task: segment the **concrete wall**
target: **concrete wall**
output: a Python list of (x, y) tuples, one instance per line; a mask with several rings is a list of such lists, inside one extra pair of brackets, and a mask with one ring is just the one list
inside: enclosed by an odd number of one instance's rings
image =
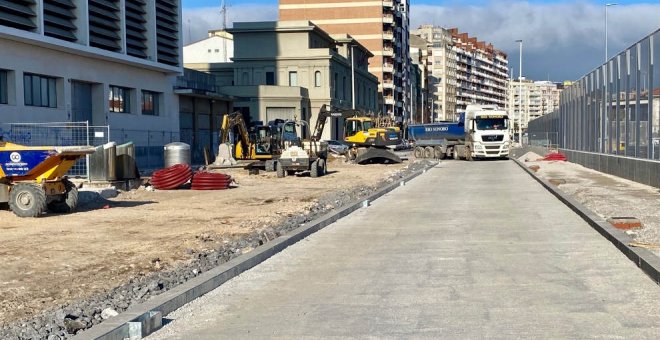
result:
[(207, 63), (230, 62), (234, 55), (234, 44), (233, 40), (218, 36), (214, 36), (183, 47), (184, 59), (184, 63)]
[[(11, 71), (8, 83), (10, 97), (9, 104), (0, 106), (3, 123), (22, 122), (58, 122), (71, 120), (71, 81), (87, 82), (92, 84), (93, 125), (111, 125), (111, 129), (146, 129), (178, 132), (179, 128), (178, 107), (178, 96), (174, 95), (172, 87), (176, 74), (156, 71), (97, 58), (93, 58), (0, 38), (0, 68)], [(57, 108), (51, 108), (24, 106), (23, 73), (32, 73), (57, 78)], [(121, 86), (132, 89), (131, 97), (131, 113), (109, 113), (109, 85)], [(160, 111), (158, 116), (141, 115), (141, 90), (160, 92)]]
[(560, 149), (561, 153), (565, 154), (570, 162), (576, 163), (591, 169), (651, 186), (660, 188), (660, 161), (656, 161), (596, 153)]

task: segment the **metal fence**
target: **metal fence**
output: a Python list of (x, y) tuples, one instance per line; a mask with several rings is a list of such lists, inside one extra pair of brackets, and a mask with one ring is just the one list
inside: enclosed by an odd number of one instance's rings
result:
[[(174, 142), (183, 142), (191, 145), (191, 160), (192, 164), (200, 165), (205, 163), (205, 152), (208, 152), (211, 162), (217, 153), (218, 139), (218, 132), (210, 130), (201, 130), (183, 129), (179, 132), (158, 130), (112, 129), (108, 126), (91, 126), (84, 122), (61, 122), (57, 123), (32, 123), (0, 124), (0, 135), (4, 140), (27, 146), (99, 146), (112, 141), (121, 144), (132, 142), (135, 147), (135, 160), (139, 170), (144, 173), (164, 167), (164, 145)], [(78, 161), (68, 174), (75, 177), (89, 177), (89, 158)]]
[[(4, 140), (27, 146), (74, 146), (101, 145), (110, 141), (110, 131), (108, 126), (92, 126), (85, 122), (52, 122), (50, 123), (6, 123), (0, 124), (0, 135)], [(88, 177), (89, 161), (89, 155), (88, 157), (79, 160), (68, 172), (69, 176), (82, 177)]]

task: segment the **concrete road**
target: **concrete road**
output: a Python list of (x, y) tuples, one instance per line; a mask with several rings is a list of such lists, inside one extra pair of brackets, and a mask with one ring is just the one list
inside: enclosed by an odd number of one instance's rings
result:
[(484, 338), (561, 339), (605, 338), (610, 339), (660, 339), (660, 288), (613, 246), (512, 162), (466, 162), (448, 161), (375, 202), (372, 206), (361, 210), (302, 241), (169, 316), (173, 321), (151, 337), (155, 339), (287, 338), (367, 337), (388, 338), (478, 339)]

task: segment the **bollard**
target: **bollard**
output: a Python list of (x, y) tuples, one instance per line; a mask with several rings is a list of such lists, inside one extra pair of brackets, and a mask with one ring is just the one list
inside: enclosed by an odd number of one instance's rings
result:
[(370, 206), (370, 201), (368, 200), (364, 200), (362, 203), (362, 207), (364, 208)]

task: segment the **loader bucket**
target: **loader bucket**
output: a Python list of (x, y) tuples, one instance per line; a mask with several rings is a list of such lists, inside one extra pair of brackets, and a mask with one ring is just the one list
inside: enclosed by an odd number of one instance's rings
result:
[(388, 149), (384, 148), (379, 148), (371, 147), (363, 150), (359, 150), (358, 154), (355, 161), (358, 164), (384, 163), (389, 164), (401, 163), (402, 162), (401, 158), (392, 151)]

